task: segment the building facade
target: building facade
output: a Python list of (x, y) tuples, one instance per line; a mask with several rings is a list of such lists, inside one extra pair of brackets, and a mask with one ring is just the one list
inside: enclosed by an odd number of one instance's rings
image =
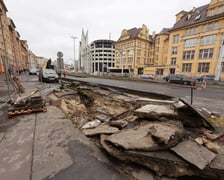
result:
[(192, 8), (192, 10), (188, 12), (184, 11), (179, 12), (176, 16), (176, 22), (171, 29), (167, 29), (166, 33), (163, 31), (155, 36), (155, 54), (158, 54), (158, 60), (155, 55), (155, 64), (149, 67), (145, 67), (145, 72), (155, 72), (152, 74), (159, 75), (165, 75), (175, 73), (179, 73), (184, 74), (190, 76), (198, 76), (206, 74), (211, 74), (216, 75), (217, 80), (220, 78), (224, 78), (223, 40), (224, 36), (224, 0), (211, 0), (210, 4), (204, 5), (200, 7), (196, 8)]
[(11, 64), (10, 60), (8, 58), (8, 54), (10, 47), (10, 39), (8, 27), (8, 18), (6, 13), (8, 12), (7, 7), (6, 9), (5, 3), (1, 0), (0, 1), (0, 71), (1, 73), (4, 72), (4, 67), (5, 65), (7, 69), (10, 63)]
[(127, 30), (125, 29), (122, 31), (118, 41), (116, 42), (115, 43), (115, 68), (129, 69), (136, 74), (143, 74), (144, 72), (144, 68), (148, 65), (153, 65), (154, 63), (153, 52), (154, 54), (154, 43), (153, 39), (151, 35), (149, 35), (149, 31), (146, 25), (142, 25), (142, 27), (140, 28), (134, 28)]
[(29, 69), (29, 54), (27, 41), (21, 40), (20, 39), (20, 35), (16, 30), (16, 26), (11, 18), (8, 17), (7, 14), (8, 11), (5, 4), (3, 0), (0, 0), (0, 73), (2, 73), (10, 67), (12, 67), (13, 68), (15, 72), (19, 72), (19, 70)]
[(191, 11), (187, 12), (183, 10), (176, 14), (176, 21), (172, 28), (164, 28), (160, 33), (149, 35), (149, 31), (144, 24), (140, 29), (135, 28), (128, 30), (123, 30), (118, 41), (115, 44), (115, 67), (120, 68), (132, 68), (135, 75), (142, 74), (152, 74), (161, 77), (170, 74), (176, 73), (184, 74), (188, 76), (200, 76), (206, 74), (211, 74), (216, 75), (216, 79), (224, 78), (224, 24), (224, 0), (211, 0), (210, 3), (197, 8), (193, 7)]
[(90, 70), (90, 64), (89, 57), (87, 56), (89, 51), (88, 48), (89, 47), (88, 44), (88, 30), (85, 35), (84, 30), (82, 30), (81, 40), (79, 44), (79, 55), (78, 64), (78, 68), (77, 68), (79, 72), (83, 72), (88, 73)]
[(103, 39), (104, 40), (97, 40), (93, 41), (90, 45), (90, 55), (89, 57), (91, 66), (90, 67), (90, 71), (91, 73), (98, 72), (104, 72), (102, 73), (108, 72), (110, 68), (114, 67), (114, 44), (115, 42), (116, 41)]
[(204, 5), (197, 8), (193, 8), (190, 12), (182, 11), (176, 15), (176, 22), (173, 27), (169, 31), (169, 36), (170, 38), (168, 47), (169, 47), (167, 55), (167, 62), (169, 66), (166, 73), (168, 74), (173, 73), (180, 73), (185, 74), (191, 76), (199, 76), (203, 74), (217, 74), (217, 68), (222, 68), (220, 73), (217, 76), (224, 78), (224, 66), (223, 50), (224, 42), (223, 44), (224, 34), (224, 0), (211, 0), (210, 4)]

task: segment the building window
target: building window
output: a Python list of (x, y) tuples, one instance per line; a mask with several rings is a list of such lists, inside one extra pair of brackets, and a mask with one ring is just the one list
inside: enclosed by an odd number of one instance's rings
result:
[(214, 49), (212, 48), (208, 48), (210, 49), (200, 49), (199, 54), (199, 59), (208, 59), (213, 57), (213, 53)]
[(137, 57), (137, 59), (136, 63), (139, 64), (140, 64), (140, 57)]
[(224, 62), (222, 62), (221, 65), (221, 72), (224, 72)]
[(198, 32), (199, 32), (197, 27), (195, 28), (191, 28), (186, 30), (185, 35), (186, 33), (186, 36), (198, 34)]
[(180, 42), (179, 41), (179, 35), (174, 35), (173, 38), (173, 44)]
[(183, 54), (183, 60), (190, 60), (194, 59), (195, 50), (190, 50), (192, 51), (184, 51)]
[(137, 56), (141, 56), (141, 50), (138, 49), (137, 52)]
[(210, 10), (210, 16), (211, 16), (215, 15), (215, 9), (214, 8)]
[(172, 54), (174, 54), (172, 55), (177, 54), (178, 47), (177, 49), (177, 47), (173, 47), (172, 50)]
[(130, 57), (128, 59), (128, 64), (132, 64), (133, 63), (133, 59), (134, 58)]
[(155, 40), (155, 44), (159, 45), (160, 43), (160, 38), (158, 38)]
[(218, 22), (214, 22), (216, 23), (211, 23), (203, 26), (203, 32), (212, 31), (213, 30), (217, 30), (219, 27)]
[(219, 15), (220, 14), (224, 12), (224, 6), (219, 6), (218, 11)]
[(124, 57), (122, 60), (123, 65), (124, 64), (126, 64), (126, 59)]
[(214, 44), (216, 40), (216, 35), (208, 35), (210, 36), (205, 36), (201, 38), (201, 45), (205, 45)]
[(193, 47), (196, 46), (196, 39), (195, 38), (193, 39), (189, 39), (185, 40), (184, 46), (185, 48), (189, 47)]
[(199, 63), (198, 70), (198, 72), (209, 72), (209, 69), (210, 63)]
[(171, 65), (176, 65), (176, 58), (171, 58)]
[(138, 42), (137, 45), (139, 47), (141, 47), (141, 42)]
[(182, 72), (191, 72), (192, 67), (192, 63), (183, 63), (182, 68)]
[(133, 50), (129, 50), (128, 53), (129, 56), (134, 55), (134, 50), (132, 49)]

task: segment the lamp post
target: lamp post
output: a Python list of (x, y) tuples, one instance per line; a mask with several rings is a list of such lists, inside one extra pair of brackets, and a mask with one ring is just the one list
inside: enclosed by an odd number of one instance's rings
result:
[(78, 38), (75, 36), (71, 36), (72, 40), (73, 38), (74, 48), (74, 70), (75, 72), (75, 67), (76, 67), (75, 63), (76, 59), (75, 54), (75, 40)]

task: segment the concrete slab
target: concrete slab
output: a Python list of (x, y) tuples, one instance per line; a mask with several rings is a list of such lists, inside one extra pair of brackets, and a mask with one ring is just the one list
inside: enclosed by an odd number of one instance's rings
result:
[(73, 162), (71, 158), (68, 154), (68, 146), (69, 142), (73, 139), (73, 126), (70, 120), (66, 118), (60, 109), (53, 106), (48, 106), (48, 113), (41, 113), (37, 115), (36, 130), (35, 132), (34, 151), (32, 175), (32, 180), (37, 180), (42, 179), (46, 177), (51, 177), (55, 174), (64, 169), (72, 165)]
[(154, 141), (150, 133), (149, 132), (149, 128), (145, 127), (138, 127), (140, 128), (124, 130), (116, 134), (112, 134), (112, 135), (108, 137), (106, 141), (111, 143), (119, 148), (127, 150), (154, 150), (158, 148), (158, 144)]
[(143, 118), (157, 118), (163, 116), (175, 117), (177, 115), (171, 105), (157, 105), (149, 104), (147, 105), (146, 105), (140, 108), (135, 110), (134, 112), (138, 117)]
[[(218, 154), (215, 159), (211, 162), (210, 167), (213, 169), (219, 170), (223, 172), (224, 170), (224, 146), (222, 146), (221, 149), (220, 149)], [(224, 173), (222, 173), (223, 177), (224, 179)]]
[(189, 140), (187, 141), (183, 141), (181, 142), (176, 146), (170, 149), (173, 151), (181, 157), (190, 163), (196, 166), (200, 169), (202, 170), (217, 156), (212, 152), (210, 151), (206, 148), (202, 146), (197, 144), (196, 142)]
[(174, 123), (166, 122), (149, 122), (149, 123), (139, 127), (131, 129), (123, 130), (115, 134), (113, 134), (107, 138), (107, 142), (108, 141), (118, 147), (122, 148), (126, 150), (135, 150), (152, 151), (162, 149), (167, 149), (177, 144), (184, 136), (185, 138), (186, 133), (183, 127), (179, 126)]
[(92, 136), (100, 134), (111, 134), (118, 133), (119, 131), (119, 129), (114, 127), (109, 126), (108, 124), (101, 124), (101, 125), (95, 128), (91, 129), (84, 129), (83, 132), (86, 136)]
[(31, 114), (33, 115), (20, 116), (20, 122), (8, 129), (5, 133), (5, 135), (0, 144), (0, 179), (3, 180), (19, 180), (17, 179), (29, 180), (30, 178), (31, 172), (32, 156), (33, 136), (35, 117), (36, 119), (35, 114)]

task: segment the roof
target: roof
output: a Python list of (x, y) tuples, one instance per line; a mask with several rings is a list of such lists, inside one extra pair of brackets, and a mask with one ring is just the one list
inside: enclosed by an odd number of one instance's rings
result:
[(9, 27), (11, 24), (15, 29), (16, 27), (16, 26), (13, 20), (9, 17), (8, 16)]
[(217, 16), (223, 16), (223, 13), (219, 15), (208, 17), (207, 16), (207, 9), (209, 5), (209, 4), (202, 6), (194, 9), (188, 12), (187, 11), (180, 20), (174, 24), (174, 25), (170, 30), (170, 31), (184, 27), (196, 24), (207, 21), (211, 19), (217, 18)]
[(0, 0), (0, 2), (6, 11), (7, 13), (8, 10), (3, 0)]
[[(127, 30), (128, 34), (130, 35), (129, 39), (139, 38), (138, 37), (138, 35), (142, 29), (143, 28), (135, 28), (137, 27)], [(150, 42), (153, 42), (152, 34), (151, 36), (150, 34), (148, 38)], [(120, 38), (117, 40), (120, 41)]]
[(162, 34), (169, 34), (169, 32), (170, 28), (163, 28), (160, 32), (159, 34), (161, 35)]
[(141, 28), (136, 29), (138, 28), (131, 28), (133, 29), (129, 29), (128, 32), (130, 36), (130, 38), (135, 38), (139, 35), (138, 34), (141, 30)]

